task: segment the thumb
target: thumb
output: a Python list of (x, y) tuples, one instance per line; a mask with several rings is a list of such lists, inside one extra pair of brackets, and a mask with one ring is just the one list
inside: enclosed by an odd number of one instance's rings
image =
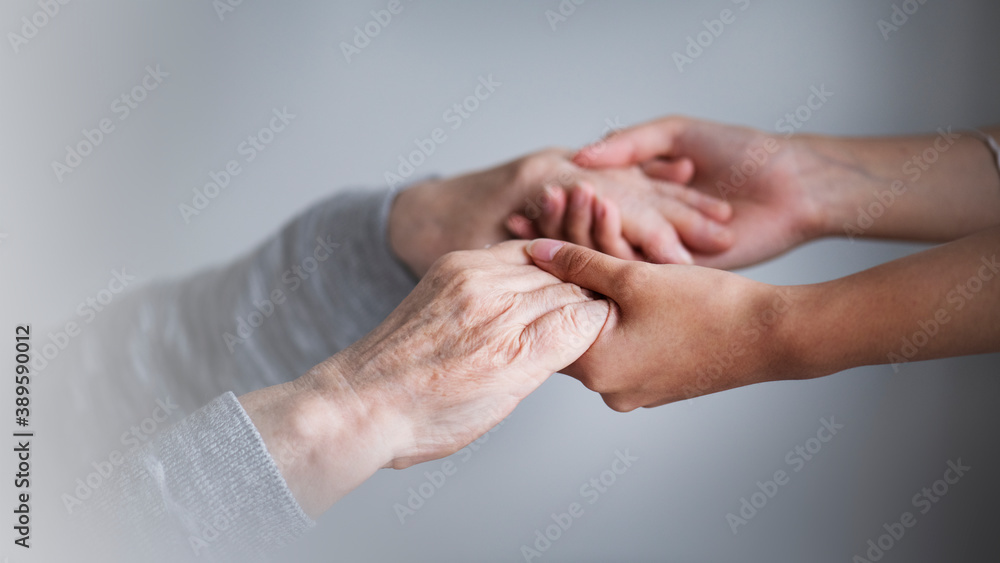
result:
[[(580, 358), (594, 343), (607, 322), (611, 310), (608, 300), (599, 299), (570, 304), (547, 313), (528, 325), (522, 335), (522, 343), (531, 350), (529, 355), (534, 365), (546, 376), (562, 370)], [(536, 382), (539, 386), (543, 380)]]
[(683, 133), (684, 125), (682, 120), (675, 118), (666, 118), (636, 126), (611, 135), (612, 136), (583, 148), (574, 156), (573, 161), (579, 166), (592, 168), (611, 167), (624, 167), (647, 161), (657, 157), (671, 157), (675, 151), (678, 137)]
[(528, 244), (527, 251), (537, 267), (562, 280), (609, 296), (614, 295), (616, 274), (627, 262), (588, 248), (577, 245), (549, 239), (537, 239)]

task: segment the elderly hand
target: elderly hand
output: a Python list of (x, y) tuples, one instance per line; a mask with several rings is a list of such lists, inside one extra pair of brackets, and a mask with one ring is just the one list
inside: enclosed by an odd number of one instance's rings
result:
[[(610, 170), (586, 170), (570, 162), (571, 151), (549, 148), (490, 169), (443, 180), (426, 181), (398, 194), (389, 218), (389, 239), (394, 252), (420, 277), (439, 256), (451, 251), (481, 248), (509, 239), (511, 234), (525, 239), (541, 235), (569, 240), (629, 259), (644, 257), (656, 262), (687, 262), (691, 258), (684, 245), (701, 252), (720, 252), (732, 245), (732, 236), (724, 225), (730, 214), (729, 205), (692, 189), (651, 179), (636, 167)], [(591, 216), (604, 209), (610, 209), (599, 231), (591, 229)], [(563, 190), (579, 185), (580, 196), (574, 199)]]
[(567, 284), (533, 266), (525, 252), (526, 242), (510, 241), (485, 250), (451, 253), (439, 260), (402, 304), (371, 334), (290, 383), (240, 397), (298, 501), (310, 516), (319, 514), (381, 467), (401, 468), (454, 453), (495, 426), (550, 375), (576, 360), (594, 341), (608, 317), (609, 302), (595, 298), (573, 284)]
[(572, 375), (590, 389), (599, 392), (611, 408), (625, 412), (641, 406), (649, 407), (758, 382), (795, 377), (798, 372), (782, 352), (787, 314), (795, 305), (791, 290), (760, 283), (729, 272), (694, 266), (662, 265), (625, 261), (582, 247), (541, 238), (529, 245), (529, 252), (537, 266), (559, 278), (603, 294), (614, 303), (610, 316), (595, 344), (564, 373)]

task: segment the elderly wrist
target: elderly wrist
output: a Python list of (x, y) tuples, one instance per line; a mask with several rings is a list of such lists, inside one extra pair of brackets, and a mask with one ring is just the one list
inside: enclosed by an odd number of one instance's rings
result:
[(392, 460), (392, 447), (385, 439), (384, 426), (392, 424), (378, 403), (370, 398), (371, 393), (357, 392), (351, 382), (350, 373), (345, 371), (346, 366), (334, 356), (294, 381), (264, 391), (275, 389), (269, 408), (274, 414), (260, 417), (262, 423), (258, 427), (271, 453), (294, 495), (307, 514), (315, 518), (347, 493), (362, 483), (381, 467), (388, 466)]
[(431, 180), (413, 186), (396, 194), (389, 215), (387, 235), (392, 252), (418, 277), (422, 277), (447, 243), (443, 222), (437, 213), (440, 206), (446, 203), (440, 193), (441, 180)]

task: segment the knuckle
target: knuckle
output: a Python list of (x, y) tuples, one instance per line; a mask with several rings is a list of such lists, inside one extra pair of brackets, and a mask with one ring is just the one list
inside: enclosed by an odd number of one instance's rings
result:
[(620, 290), (619, 295), (626, 299), (632, 295), (641, 294), (644, 287), (648, 284), (652, 274), (653, 265), (642, 262), (630, 262), (613, 275), (614, 286)]
[(594, 254), (590, 251), (578, 248), (564, 248), (564, 267), (569, 277), (575, 278), (583, 274), (590, 266), (594, 258)]
[(447, 276), (454, 275), (455, 272), (459, 272), (465, 269), (467, 264), (467, 259), (463, 252), (451, 252), (442, 256), (435, 262), (434, 269), (437, 274)]
[(641, 405), (632, 397), (603, 393), (602, 397), (605, 403), (614, 411), (622, 413), (626, 413), (636, 409)]
[(528, 185), (537, 185), (556, 176), (559, 169), (565, 160), (565, 149), (550, 147), (524, 157), (516, 161), (515, 174), (517, 182)]

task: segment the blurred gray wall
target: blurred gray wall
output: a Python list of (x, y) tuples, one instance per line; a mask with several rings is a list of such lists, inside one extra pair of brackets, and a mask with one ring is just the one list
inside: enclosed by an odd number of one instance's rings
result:
[[(311, 202), (344, 186), (380, 184), (399, 156), (444, 123), (441, 112), (472, 93), (481, 75), (502, 83), (417, 172), (447, 174), (492, 164), (547, 145), (577, 146), (595, 139), (612, 123), (630, 124), (669, 113), (682, 113), (773, 130), (781, 117), (804, 103), (814, 85), (834, 93), (801, 130), (837, 134), (886, 134), (968, 127), (1000, 121), (1000, 61), (996, 30), (1000, 4), (989, 0), (894, 2), (920, 8), (886, 38), (877, 23), (893, 16), (893, 0), (818, 2), (719, 0), (711, 2), (401, 2), (402, 9), (348, 62), (342, 50), (388, 1), (343, 2), (246, 0), (220, 17), (212, 1), (77, 2), (67, 4), (25, 43), (0, 46), (0, 255), (4, 327), (26, 320), (43, 327), (72, 316), (76, 304), (105, 285), (112, 270), (126, 266), (143, 280), (184, 274), (244, 253)], [(884, 554), (882, 561), (966, 560), (985, 554), (998, 521), (998, 355), (905, 365), (897, 375), (888, 367), (861, 368), (817, 381), (760, 385), (648, 411), (617, 415), (575, 381), (557, 374), (475, 449), (453, 457), (457, 470), (402, 524), (395, 508), (442, 470), (440, 461), (402, 471), (382, 471), (323, 517), (317, 530), (280, 558), (298, 561), (517, 561), (574, 501), (584, 510), (535, 561), (852, 561), (908, 510), (917, 520)], [(745, 274), (782, 285), (832, 279), (920, 249), (914, 245), (836, 241), (817, 242)], [(273, 110), (287, 107), (296, 117), (206, 209), (186, 223), (178, 210), (270, 117)], [(50, 164), (108, 117), (116, 128), (60, 182)], [(681, 73), (672, 57), (727, 8), (736, 18)], [(923, 515), (912, 499), (957, 459), (973, 468)], [(734, 534), (728, 521), (778, 469), (788, 471), (790, 479)], [(169, 74), (122, 120), (112, 101), (141, 82), (148, 65)], [(32, 0), (9, 0), (0, 9), (0, 31), (17, 33), (39, 8)], [(824, 417), (844, 427), (808, 461), (791, 452), (817, 435)], [(582, 487), (612, 467), (617, 451), (637, 458), (604, 492)]]

